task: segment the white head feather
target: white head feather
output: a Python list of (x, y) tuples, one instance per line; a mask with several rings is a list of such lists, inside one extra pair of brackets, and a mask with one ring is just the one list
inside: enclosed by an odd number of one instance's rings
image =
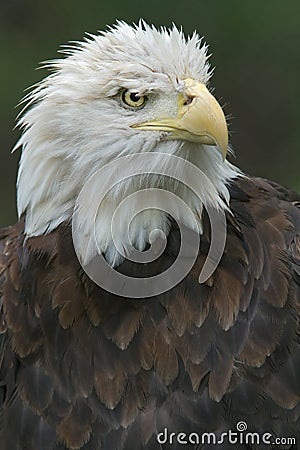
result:
[[(201, 186), (201, 198), (196, 199), (190, 192), (169, 179), (167, 183), (158, 177), (153, 177), (152, 185), (175, 191), (195, 212), (199, 222), (204, 201), (213, 203), (217, 207), (225, 208), (229, 198), (227, 183), (239, 173), (228, 161), (223, 162), (218, 150), (214, 147), (178, 141), (164, 141), (160, 131), (149, 132), (134, 129), (130, 126), (157, 117), (166, 111), (171, 114), (183, 79), (191, 78), (206, 84), (211, 76), (207, 54), (207, 48), (196, 33), (188, 39), (174, 26), (171, 30), (162, 29), (158, 30), (142, 22), (136, 27), (122, 22), (97, 36), (89, 36), (85, 41), (66, 49), (67, 57), (48, 64), (54, 72), (36, 87), (27, 98), (29, 106), (19, 123), (23, 129), (23, 133), (16, 147), (23, 147), (17, 185), (18, 213), (25, 216), (25, 232), (28, 237), (49, 233), (64, 221), (70, 220), (78, 194), (91, 175), (110, 161), (125, 155), (144, 152), (162, 152), (167, 158), (152, 159), (152, 167), (147, 168), (151, 173), (168, 165), (168, 155), (173, 154), (188, 159), (203, 171), (215, 188), (214, 192), (206, 185)], [(110, 221), (115, 207), (129, 193), (143, 187), (143, 179), (128, 182), (105, 202), (96, 222), (97, 238), (100, 248), (110, 263), (116, 265), (121, 261), (111, 241)], [(148, 241), (149, 233), (155, 227), (168, 233), (169, 222), (164, 212), (141, 213), (134, 222), (130, 232), (132, 243), (141, 251)], [(124, 107), (120, 99), (120, 94), (125, 88), (148, 96), (148, 101), (143, 109), (134, 110)], [(85, 241), (85, 262), (89, 261), (95, 254)], [(121, 246), (125, 231), (121, 223), (117, 238)], [(182, 222), (186, 220), (179, 208), (176, 219)], [(128, 223), (128, 218), (124, 211), (124, 223)]]

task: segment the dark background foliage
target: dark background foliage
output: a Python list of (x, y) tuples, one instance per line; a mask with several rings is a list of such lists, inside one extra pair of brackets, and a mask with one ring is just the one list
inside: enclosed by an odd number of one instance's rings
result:
[(71, 40), (80, 40), (86, 31), (95, 32), (118, 19), (136, 22), (141, 17), (156, 25), (182, 25), (186, 33), (191, 33), (196, 28), (209, 44), (212, 53), (211, 62), (216, 68), (211, 84), (215, 86), (215, 94), (224, 106), (226, 113), (231, 116), (231, 142), (236, 154), (234, 162), (246, 172), (274, 179), (284, 184), (300, 190), (299, 164), (300, 160), (300, 106), (300, 0), (276, 1), (253, 0), (245, 2), (238, 0), (193, 0), (176, 2), (172, 0), (154, 0), (142, 3), (136, 0), (0, 0), (0, 34), (1, 50), (0, 91), (0, 134), (1, 182), (0, 226), (14, 222), (16, 218), (15, 205), (15, 182), (19, 153), (9, 154), (19, 135), (18, 130), (13, 130), (16, 116), (20, 109), (15, 107), (24, 93), (24, 89), (46, 76), (45, 70), (34, 71), (40, 62), (56, 57), (59, 46)]

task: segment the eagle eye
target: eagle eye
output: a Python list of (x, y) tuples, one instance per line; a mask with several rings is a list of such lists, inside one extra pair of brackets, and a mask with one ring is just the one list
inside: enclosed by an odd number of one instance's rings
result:
[(131, 91), (127, 90), (122, 92), (122, 100), (126, 105), (131, 107), (134, 108), (140, 108), (145, 104), (147, 97), (145, 96), (141, 96), (134, 92), (129, 92)]

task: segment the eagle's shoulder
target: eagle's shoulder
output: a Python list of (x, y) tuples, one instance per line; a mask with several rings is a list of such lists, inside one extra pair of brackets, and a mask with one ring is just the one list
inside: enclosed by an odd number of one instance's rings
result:
[[(295, 238), (300, 232), (300, 194), (275, 182), (263, 178), (255, 177), (243, 177), (232, 181), (229, 187), (230, 195), (230, 207), (234, 217), (238, 220), (247, 222), (248, 216), (248, 226), (256, 228), (260, 226), (261, 223), (265, 222), (272, 223), (274, 227), (287, 238), (287, 245), (289, 245), (291, 239)], [(265, 239), (265, 234), (261, 236)]]
[(234, 192), (239, 190), (248, 193), (249, 197), (257, 195), (258, 192), (264, 192), (270, 196), (274, 196), (281, 200), (294, 201), (300, 200), (300, 194), (288, 187), (282, 185), (278, 182), (261, 177), (257, 177), (245, 175), (231, 180), (230, 184), (230, 188), (231, 196), (235, 198), (237, 196)]
[[(247, 177), (236, 181), (231, 185), (231, 207), (232, 215), (228, 215), (228, 230), (227, 243), (223, 260), (220, 265), (220, 270), (224, 269), (232, 273), (232, 279), (240, 279), (241, 286), (240, 307), (233, 330), (242, 320), (248, 328), (242, 350), (234, 357), (237, 371), (243, 380), (238, 382), (233, 398), (238, 395), (248, 396), (253, 388), (258, 396), (256, 404), (254, 397), (252, 401), (260, 415), (264, 404), (269, 417), (277, 408), (282, 408), (285, 412), (282, 420), (277, 423), (287, 431), (286, 421), (298, 420), (289, 413), (299, 407), (300, 389), (300, 344), (299, 340), (300, 314), (300, 195), (291, 190), (264, 179)], [(236, 271), (237, 261), (246, 261), (245, 270)], [(293, 424), (288, 431), (296, 433), (297, 425)], [(241, 404), (233, 406), (241, 412)]]
[[(7, 302), (15, 309), (15, 330), (20, 319), (18, 316), (18, 298), (22, 290), (18, 257), (18, 249), (20, 245), (20, 240), (23, 240), (23, 234), (24, 226), (21, 221), (16, 224), (0, 230), (0, 412), (2, 421), (4, 416), (4, 409), (9, 405), (14, 403), (16, 396), (16, 379), (18, 368), (18, 359), (10, 343), (11, 336), (10, 329), (11, 325), (7, 313)], [(18, 430), (12, 429), (12, 437)], [(14, 413), (18, 413), (15, 409)], [(13, 442), (11, 444), (13, 448)]]
[(23, 239), (24, 225), (22, 220), (14, 225), (4, 228), (0, 230), (0, 303), (1, 307), (0, 316), (0, 332), (3, 333), (6, 331), (6, 320), (3, 308), (4, 299), (8, 296), (11, 298), (16, 296), (20, 286), (20, 273), (18, 259), (18, 249), (21, 244), (20, 243)]
[(295, 297), (297, 303), (299, 303), (300, 295), (300, 280), (299, 276), (300, 270), (300, 195), (296, 192), (277, 183), (262, 178), (252, 177), (237, 179), (230, 187), (231, 199), (230, 207), (232, 214), (228, 215), (227, 251), (230, 248), (232, 237), (236, 235), (238, 229), (240, 240), (243, 244), (249, 259), (247, 268), (250, 277), (254, 277), (256, 285), (262, 282), (260, 286), (260, 295), (265, 299), (270, 295), (269, 301), (274, 303), (277, 296), (278, 300), (277, 307), (282, 307), (288, 292), (291, 291)]
[(292, 264), (292, 268), (299, 273), (300, 259), (300, 194), (291, 189), (272, 181), (257, 177), (237, 179), (230, 187), (231, 199), (231, 209), (233, 213), (233, 220), (237, 223), (241, 222), (248, 225), (249, 230), (259, 230), (261, 240), (267, 244), (270, 250), (277, 245), (277, 250), (281, 249)]

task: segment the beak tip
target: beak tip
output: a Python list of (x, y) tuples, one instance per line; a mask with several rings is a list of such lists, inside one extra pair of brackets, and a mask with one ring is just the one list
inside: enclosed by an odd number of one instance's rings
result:
[(227, 154), (227, 146), (225, 147), (219, 148), (220, 151), (222, 156), (223, 162), (225, 162)]
[(218, 142), (216, 139), (215, 141), (215, 145), (217, 148), (222, 158), (223, 162), (227, 159), (226, 158), (228, 151), (228, 140), (225, 141), (227, 142)]

